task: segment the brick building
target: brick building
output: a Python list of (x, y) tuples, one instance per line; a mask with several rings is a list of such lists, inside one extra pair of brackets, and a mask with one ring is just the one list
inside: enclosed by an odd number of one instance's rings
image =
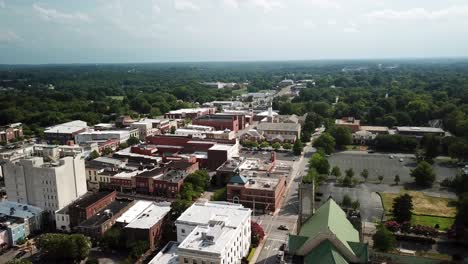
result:
[(217, 130), (224, 130), (228, 129), (232, 131), (236, 132), (241, 129), (240, 124), (245, 125), (245, 117), (242, 115), (207, 115), (193, 119), (192, 123), (195, 125), (208, 126), (213, 127)]
[(169, 112), (164, 115), (164, 118), (175, 119), (193, 119), (202, 116), (214, 114), (216, 112), (216, 108), (211, 107), (209, 108), (191, 108), (174, 110)]
[(7, 126), (1, 127), (0, 128), (0, 142), (10, 142), (16, 139), (23, 137), (23, 133), (22, 124), (20, 123), (14, 123), (16, 124), (11, 124)]
[(360, 120), (358, 120), (353, 117), (343, 117), (343, 118), (335, 120), (335, 126), (338, 127), (346, 127), (350, 129), (352, 133), (354, 133), (360, 130)]
[(128, 242), (144, 241), (148, 241), (151, 249), (158, 247), (162, 237), (163, 229), (169, 220), (170, 203), (166, 202), (167, 203), (153, 203), (135, 218), (135, 219), (125, 226), (124, 230)]

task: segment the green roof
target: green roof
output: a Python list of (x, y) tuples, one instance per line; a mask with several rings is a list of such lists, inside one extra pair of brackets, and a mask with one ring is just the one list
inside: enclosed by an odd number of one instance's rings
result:
[(312, 250), (304, 259), (304, 263), (309, 264), (309, 263), (332, 264), (348, 264), (348, 260), (347, 262), (344, 257), (337, 251), (330, 241), (324, 241), (319, 245)]
[(341, 208), (333, 199), (329, 199), (326, 203), (321, 206), (312, 217), (311, 217), (303, 224), (299, 233), (299, 236), (303, 236), (305, 237), (312, 238), (321, 232), (329, 229), (348, 249), (352, 251), (352, 249), (347, 242), (360, 242), (359, 233), (347, 218), (346, 214)]
[(231, 178), (229, 182), (229, 184), (241, 184), (243, 185), (247, 183), (247, 179), (244, 177), (238, 174), (237, 174), (232, 177)]

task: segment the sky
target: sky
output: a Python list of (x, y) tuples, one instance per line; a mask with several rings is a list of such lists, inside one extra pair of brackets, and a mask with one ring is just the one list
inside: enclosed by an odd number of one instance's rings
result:
[(39, 1), (25, 0), (0, 0), (0, 64), (85, 63), (167, 62), (178, 61), (235, 61), (391, 58), (468, 57), (468, 0), (244, 0), (43, 0)]

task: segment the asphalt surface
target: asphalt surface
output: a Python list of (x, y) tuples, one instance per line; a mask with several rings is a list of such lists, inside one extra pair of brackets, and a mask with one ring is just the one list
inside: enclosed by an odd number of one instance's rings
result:
[[(368, 169), (369, 173), (368, 182), (379, 182), (378, 177), (380, 175), (384, 176), (383, 183), (393, 184), (395, 176), (398, 174), (402, 183), (409, 182), (413, 182), (413, 179), (410, 175), (411, 170), (417, 165), (413, 154), (406, 154), (370, 153), (359, 151), (346, 151), (333, 154), (328, 159), (331, 167), (336, 166), (340, 167), (343, 176), (346, 169), (353, 168), (356, 177), (361, 180), (364, 179), (359, 175), (364, 169)], [(443, 166), (441, 162), (437, 161), (433, 166), (436, 177), (436, 181), (440, 181), (448, 177), (454, 177), (458, 171), (454, 168)], [(393, 154), (393, 159), (389, 157)], [(400, 161), (401, 158), (404, 161)]]
[[(307, 173), (308, 158), (312, 155), (314, 149), (309, 145), (304, 148), (304, 158), (294, 162), (292, 171), (289, 180), (290, 181), (288, 190), (280, 210), (275, 216), (268, 215), (254, 216), (253, 220), (258, 222), (264, 229), (266, 236), (263, 248), (262, 248), (256, 263), (261, 264), (268, 264), (279, 263), (277, 256), (279, 249), (282, 244), (287, 244), (289, 233), (295, 233), (299, 211), (298, 196), (298, 187), (303, 175)], [(277, 228), (281, 225), (285, 225), (290, 230), (280, 230)]]

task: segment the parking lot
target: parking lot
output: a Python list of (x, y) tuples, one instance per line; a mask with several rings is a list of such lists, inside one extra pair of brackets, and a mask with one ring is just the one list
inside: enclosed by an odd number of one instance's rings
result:
[[(339, 166), (343, 175), (346, 169), (352, 168), (355, 173), (355, 177), (361, 179), (360, 174), (364, 169), (368, 169), (369, 173), (368, 182), (378, 182), (378, 176), (380, 175), (384, 176), (383, 183), (391, 184), (394, 183), (394, 178), (397, 173), (400, 177), (401, 183), (409, 182), (413, 182), (413, 178), (410, 176), (410, 172), (416, 165), (414, 155), (408, 154), (392, 154), (374, 153), (370, 154), (366, 152), (348, 151), (335, 153), (328, 158), (331, 166)], [(447, 177), (452, 177), (456, 175), (457, 171), (455, 168), (446, 167), (437, 162), (433, 166), (433, 167), (437, 177), (436, 181), (440, 181)], [(389, 157), (393, 155), (393, 159)]]

